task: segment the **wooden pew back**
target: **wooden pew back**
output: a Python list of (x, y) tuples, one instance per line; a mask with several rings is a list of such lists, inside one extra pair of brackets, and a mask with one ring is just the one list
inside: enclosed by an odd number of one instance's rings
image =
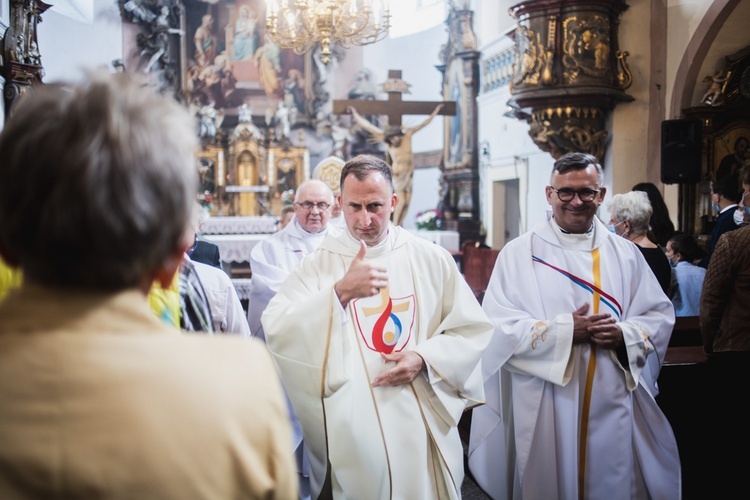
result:
[(483, 297), (498, 255), (500, 250), (490, 248), (480, 244), (476, 241), (465, 241), (462, 247), (462, 270), (464, 277), (479, 301), (481, 303)]

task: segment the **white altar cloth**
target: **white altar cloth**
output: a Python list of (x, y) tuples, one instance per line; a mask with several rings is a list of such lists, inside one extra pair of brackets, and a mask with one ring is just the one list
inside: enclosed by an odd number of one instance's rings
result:
[(249, 300), (250, 296), (250, 291), (251, 279), (247, 278), (233, 278), (232, 281), (234, 285), (236, 291), (240, 300)]
[(203, 234), (206, 240), (219, 246), (220, 256), (222, 262), (232, 263), (233, 262), (238, 263), (249, 262), (251, 249), (270, 234)]
[(204, 235), (246, 234), (252, 234), (271, 233), (276, 232), (278, 220), (274, 217), (268, 216), (252, 216), (220, 217), (208, 217), (201, 225), (201, 233)]
[(459, 233), (455, 231), (423, 230), (409, 230), (417, 236), (442, 246), (450, 252), (454, 254), (459, 253)]

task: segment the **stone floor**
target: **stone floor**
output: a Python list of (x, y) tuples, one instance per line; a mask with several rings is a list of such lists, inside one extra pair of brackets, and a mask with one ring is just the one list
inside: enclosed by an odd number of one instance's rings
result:
[(474, 481), (470, 474), (467, 473), (461, 488), (462, 492), (462, 500), (486, 500), (491, 499)]

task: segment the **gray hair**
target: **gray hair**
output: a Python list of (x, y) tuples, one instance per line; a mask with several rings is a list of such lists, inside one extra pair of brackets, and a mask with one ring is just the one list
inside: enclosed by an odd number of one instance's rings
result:
[(345, 179), (350, 174), (360, 181), (364, 180), (370, 173), (375, 172), (381, 173), (387, 182), (393, 192), (392, 174), (390, 166), (384, 161), (374, 156), (361, 154), (345, 163), (341, 173), (340, 184), (342, 192)]
[(89, 72), (81, 82), (67, 85), (61, 83), (41, 85), (30, 89), (18, 103), (0, 136), (0, 178), (0, 245), (21, 267), (26, 278), (45, 285), (115, 291), (141, 285), (155, 274), (184, 243), (194, 208), (197, 176), (193, 167), (197, 141), (194, 122), (186, 108), (129, 78), (125, 72), (111, 75), (102, 70)]
[(332, 204), (334, 195), (330, 188), (325, 182), (315, 179), (307, 179), (299, 185), (295, 193), (295, 201), (298, 201), (303, 190), (307, 190), (307, 187), (319, 186), (325, 193), (329, 201), (329, 204)]
[(618, 220), (629, 222), (633, 232), (640, 233), (644, 233), (648, 231), (651, 217), (653, 212), (652, 206), (646, 193), (642, 191), (630, 191), (630, 192), (614, 195), (609, 204), (610, 213), (615, 216)]
[(597, 184), (600, 188), (604, 183), (604, 174), (603, 169), (596, 158), (592, 155), (586, 153), (572, 152), (564, 155), (557, 159), (553, 165), (553, 169), (550, 178), (550, 185), (553, 185), (553, 180), (555, 173), (562, 174), (572, 170), (584, 170), (590, 165), (594, 166), (597, 172)]

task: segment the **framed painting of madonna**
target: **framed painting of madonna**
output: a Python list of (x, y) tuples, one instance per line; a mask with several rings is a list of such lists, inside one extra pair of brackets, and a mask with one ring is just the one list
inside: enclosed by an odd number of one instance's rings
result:
[(218, 1), (184, 0), (185, 24), (185, 92), (189, 103), (198, 106), (212, 105), (217, 109), (225, 109), (225, 116), (230, 117), (242, 104), (250, 106), (254, 115), (264, 115), (268, 122), (280, 107), (286, 107), (291, 125), (308, 123), (312, 113), (311, 101), (313, 97), (312, 64), (310, 55), (300, 56), (289, 50), (281, 50), (265, 37), (265, 0), (240, 0)]

